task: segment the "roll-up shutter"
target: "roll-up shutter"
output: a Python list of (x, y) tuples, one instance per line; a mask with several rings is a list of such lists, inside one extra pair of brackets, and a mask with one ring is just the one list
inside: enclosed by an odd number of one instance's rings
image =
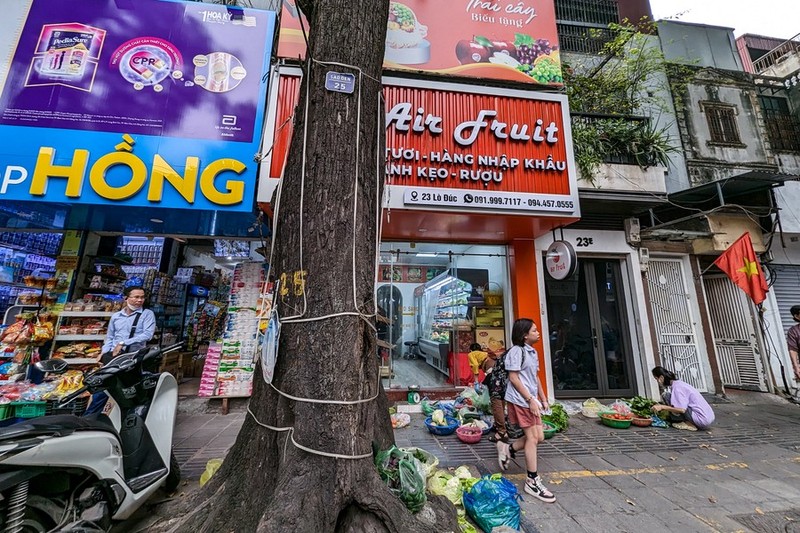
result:
[(773, 290), (777, 300), (784, 331), (785, 333), (795, 323), (789, 311), (792, 306), (796, 305), (800, 305), (800, 265), (788, 265), (772, 264), (771, 266), (775, 276), (771, 289)]

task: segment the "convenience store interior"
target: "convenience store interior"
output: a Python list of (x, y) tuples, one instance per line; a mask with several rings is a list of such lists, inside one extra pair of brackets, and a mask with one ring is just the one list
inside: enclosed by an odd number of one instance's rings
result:
[(210, 342), (220, 337), (228, 304), (235, 265), (247, 262), (264, 263), (264, 245), (260, 239), (224, 239), (142, 235), (126, 235), (104, 232), (42, 232), (0, 231), (0, 335), (13, 324), (25, 320), (32, 324), (47, 323), (50, 330), (50, 339), (32, 342), (28, 339), (0, 344), (0, 384), (17, 381), (36, 372), (29, 364), (37, 358), (62, 357), (76, 368), (93, 363), (102, 345), (111, 314), (123, 307), (122, 292), (126, 286), (145, 286), (148, 298), (145, 306), (156, 314), (156, 332), (152, 342), (164, 347), (184, 340), (180, 359), (171, 359), (164, 369), (173, 373), (180, 381), (199, 376), (203, 368), (203, 358)]
[(379, 311), (391, 322), (379, 332), (379, 337), (394, 348), (379, 350), (384, 388), (391, 388), (445, 388), (470, 385), (474, 379), (467, 361), (470, 344), (477, 342), (484, 348), (501, 351), (505, 348), (509, 326), (510, 297), (506, 247), (501, 245), (444, 244), (439, 243), (385, 242), (381, 244), (376, 286)]

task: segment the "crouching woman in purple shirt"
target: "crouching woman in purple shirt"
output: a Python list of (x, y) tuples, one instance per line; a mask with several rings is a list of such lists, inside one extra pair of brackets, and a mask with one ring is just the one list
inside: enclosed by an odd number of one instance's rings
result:
[(694, 431), (707, 428), (715, 421), (715, 416), (711, 407), (699, 391), (687, 383), (678, 379), (674, 373), (660, 366), (656, 366), (651, 372), (663, 391), (662, 397), (663, 403), (654, 405), (652, 409), (660, 417), (672, 423), (674, 428)]

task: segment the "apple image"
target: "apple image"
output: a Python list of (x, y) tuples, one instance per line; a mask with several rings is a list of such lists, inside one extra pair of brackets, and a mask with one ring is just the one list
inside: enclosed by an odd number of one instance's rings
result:
[(462, 65), (475, 63), (488, 62), (489, 58), (492, 54), (489, 47), (474, 40), (470, 41), (466, 40), (462, 40), (457, 43), (455, 52), (457, 58)]
[(512, 42), (499, 40), (495, 39), (490, 42), (490, 47), (493, 53), (502, 53), (506, 54), (515, 59), (517, 58), (517, 52), (516, 48)]

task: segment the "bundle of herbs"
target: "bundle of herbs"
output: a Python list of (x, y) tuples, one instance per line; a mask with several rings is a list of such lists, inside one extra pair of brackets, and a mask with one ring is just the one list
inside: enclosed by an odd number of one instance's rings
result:
[(640, 396), (636, 396), (632, 398), (625, 400), (629, 405), (631, 410), (637, 418), (651, 418), (652, 414), (652, 407), (659, 402)]
[(556, 428), (558, 432), (565, 430), (569, 425), (569, 416), (562, 405), (556, 403), (551, 406), (551, 414), (542, 415), (542, 421), (549, 423)]

